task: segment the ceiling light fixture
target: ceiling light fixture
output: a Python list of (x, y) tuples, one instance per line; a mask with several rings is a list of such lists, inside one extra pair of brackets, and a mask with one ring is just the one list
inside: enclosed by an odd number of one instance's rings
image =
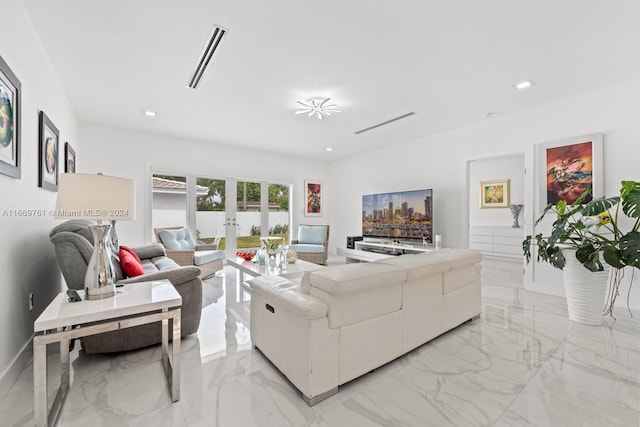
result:
[(333, 150), (333, 148), (332, 147), (328, 147), (324, 150), (328, 152), (334, 151)]
[(517, 90), (523, 90), (528, 88), (534, 85), (536, 83), (535, 82), (531, 80), (527, 80), (513, 85)]
[(155, 111), (145, 110), (144, 109), (144, 114), (149, 117), (156, 117), (157, 113)]
[(298, 109), (294, 114), (306, 114), (310, 117), (317, 117), (318, 119), (322, 119), (326, 116), (330, 116), (331, 114), (345, 111), (339, 108), (336, 104), (329, 103), (330, 99), (331, 98), (315, 97), (305, 101), (297, 100), (296, 102), (299, 104)]

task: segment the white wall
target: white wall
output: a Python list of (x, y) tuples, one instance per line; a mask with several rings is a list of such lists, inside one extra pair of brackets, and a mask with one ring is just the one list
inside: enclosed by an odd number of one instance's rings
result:
[[(510, 227), (513, 223), (513, 217), (509, 208), (480, 208), (480, 183), (485, 181), (502, 180), (508, 179), (510, 184), (510, 204), (524, 204), (524, 154), (518, 154), (473, 160), (469, 162), (469, 197), (468, 201), (469, 211), (469, 226), (503, 226)], [(520, 221), (520, 226), (524, 225), (524, 221)]]
[[(443, 235), (443, 245), (450, 247), (467, 247), (466, 231), (468, 226), (468, 195), (466, 187), (466, 165), (468, 160), (490, 157), (494, 153), (499, 154), (524, 152), (527, 170), (532, 171), (533, 145), (569, 137), (600, 132), (604, 133), (604, 180), (605, 194), (614, 195), (618, 193), (620, 181), (624, 179), (640, 180), (638, 161), (640, 157), (640, 128), (637, 124), (640, 116), (640, 82), (635, 82), (562, 100), (533, 109), (485, 120), (476, 124), (376, 151), (362, 153), (354, 157), (333, 162), (330, 172), (332, 188), (340, 188), (340, 192), (331, 193), (332, 217), (341, 219), (332, 224), (332, 248), (345, 245), (346, 236), (361, 234), (361, 198), (363, 194), (409, 189), (421, 187), (434, 189), (434, 233)], [(560, 273), (556, 271), (543, 279), (532, 276), (533, 264), (528, 267), (528, 281), (525, 285), (532, 290), (562, 294)], [(530, 233), (536, 213), (526, 207), (534, 205), (532, 188), (534, 176), (530, 172), (525, 179), (525, 232)], [(640, 308), (640, 284), (636, 283), (631, 295), (632, 308)]]
[(325, 162), (286, 157), (264, 152), (236, 148), (218, 144), (139, 132), (92, 124), (82, 123), (80, 131), (86, 150), (89, 154), (78, 160), (89, 172), (96, 172), (135, 179), (137, 184), (137, 219), (133, 222), (121, 222), (117, 225), (120, 242), (127, 245), (137, 245), (152, 241), (151, 210), (151, 170), (177, 174), (188, 173), (211, 178), (222, 178), (233, 177), (245, 180), (269, 180), (273, 182), (293, 184), (291, 199), (293, 218), (293, 233), (297, 232), (298, 223), (329, 224), (332, 206), (331, 200), (325, 197), (322, 217), (304, 217), (303, 205), (304, 199), (303, 188), (305, 179), (319, 179), (325, 182), (325, 194), (331, 194), (328, 176), (329, 165)]
[[(79, 158), (83, 157), (83, 148), (78, 135), (78, 125), (76, 117), (34, 30), (21, 1), (2, 1), (3, 31), (7, 36), (0, 38), (0, 54), (22, 83), (22, 119), (21, 130), (22, 178), (14, 179), (0, 174), (0, 253), (0, 273), (2, 293), (0, 300), (0, 392), (0, 399), (23, 367), (18, 358), (24, 347), (30, 344), (33, 331), (33, 322), (63, 285), (52, 246), (48, 237), (50, 230), (59, 222), (48, 214), (55, 206), (56, 193), (38, 188), (38, 111), (44, 110), (60, 131), (59, 167), (64, 168), (64, 142), (69, 141), (75, 149)], [(44, 214), (31, 217), (11, 217), (11, 212), (17, 209), (43, 210)], [(28, 295), (31, 291), (35, 293), (35, 307), (33, 311), (28, 311)]]

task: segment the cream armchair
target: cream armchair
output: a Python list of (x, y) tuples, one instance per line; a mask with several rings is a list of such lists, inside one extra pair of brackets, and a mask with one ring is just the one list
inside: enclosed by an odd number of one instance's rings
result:
[(329, 225), (303, 225), (301, 224), (298, 229), (298, 234), (297, 239), (293, 240), (290, 249), (298, 253), (298, 258), (306, 261), (324, 265), (326, 263), (328, 255)]
[(195, 266), (201, 269), (201, 278), (206, 278), (210, 277), (223, 268), (224, 251), (218, 249), (218, 244), (196, 244), (189, 229), (184, 227), (167, 227), (165, 228), (154, 228), (157, 241), (162, 244), (165, 248), (167, 256), (172, 259), (178, 264), (182, 266)]

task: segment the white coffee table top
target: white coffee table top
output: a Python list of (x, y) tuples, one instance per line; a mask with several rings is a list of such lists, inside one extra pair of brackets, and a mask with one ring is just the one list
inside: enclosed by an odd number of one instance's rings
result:
[[(179, 307), (183, 303), (180, 295), (168, 280), (160, 280), (125, 285), (116, 289), (115, 297), (96, 300), (85, 300), (78, 302), (69, 302), (65, 291), (58, 294), (49, 305), (34, 322), (34, 332), (38, 332), (61, 327), (111, 319), (120, 317), (168, 308)], [(79, 295), (84, 299), (84, 291), (78, 291)]]
[(269, 266), (268, 264), (260, 265), (258, 262), (246, 261), (242, 258), (238, 257), (228, 258), (227, 263), (233, 266), (241, 271), (254, 277), (269, 275), (290, 276), (294, 277), (308, 271), (318, 270), (324, 268), (323, 266), (298, 259), (295, 263), (287, 264), (287, 268), (282, 270), (275, 266)]

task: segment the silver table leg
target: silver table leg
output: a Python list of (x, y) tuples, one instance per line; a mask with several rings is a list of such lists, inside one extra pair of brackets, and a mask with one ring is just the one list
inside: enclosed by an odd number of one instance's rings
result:
[(47, 416), (48, 412), (47, 395), (47, 382), (46, 359), (46, 342), (43, 341), (41, 336), (34, 337), (33, 354), (34, 378), (34, 413), (36, 426), (47, 426)]

